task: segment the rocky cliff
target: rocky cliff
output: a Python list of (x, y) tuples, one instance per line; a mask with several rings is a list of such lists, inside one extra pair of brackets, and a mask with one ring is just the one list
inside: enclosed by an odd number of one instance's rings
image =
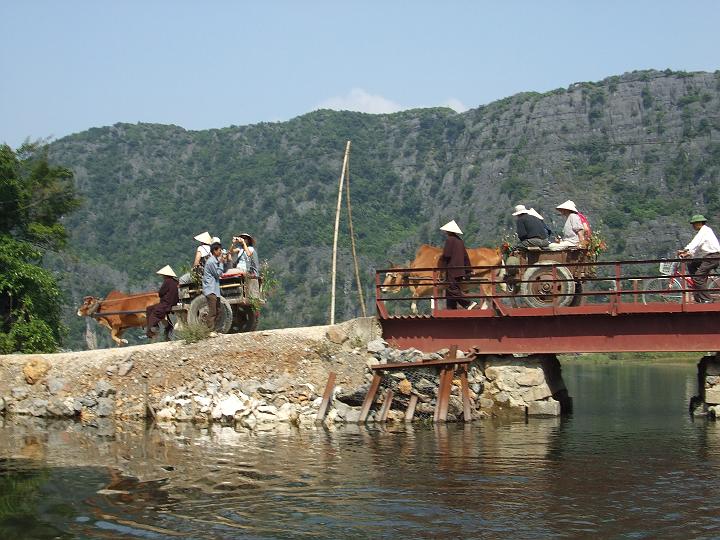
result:
[[(49, 257), (47, 263), (64, 275), (69, 309), (85, 294), (103, 294), (114, 288), (137, 290), (154, 286), (153, 272), (168, 262), (177, 269), (189, 263), (194, 247), (192, 236), (206, 229), (226, 240), (243, 229), (257, 236), (259, 253), (277, 272), (282, 286), (263, 314), (263, 327), (317, 324), (327, 321), (331, 238), (337, 184), (345, 141), (353, 140), (350, 175), (354, 221), (367, 299), (372, 297), (372, 268), (409, 259), (420, 242), (441, 243), (437, 227), (453, 217), (462, 225), (469, 245), (493, 245), (512, 231), (511, 206), (518, 203), (534, 206), (552, 221), (554, 205), (572, 198), (608, 240), (607, 257), (663, 257), (692, 236), (685, 221), (690, 214), (703, 211), (713, 220), (720, 215), (720, 73), (640, 71), (544, 93), (523, 93), (459, 114), (447, 109), (420, 109), (388, 115), (319, 111), (286, 122), (191, 132), (176, 126), (118, 124), (66, 137), (51, 144), (53, 159), (72, 168), (86, 204), (67, 220), (73, 248), (71, 255)], [(343, 234), (339, 286), (341, 319), (358, 315), (347, 237)], [(82, 322), (69, 316), (72, 346), (81, 347)]]

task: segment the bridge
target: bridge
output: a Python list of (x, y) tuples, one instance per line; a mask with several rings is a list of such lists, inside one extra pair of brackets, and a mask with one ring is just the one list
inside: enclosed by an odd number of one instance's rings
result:
[[(507, 267), (510, 278), (501, 279), (497, 276), (502, 267), (471, 267), (474, 276), (467, 282), (469, 298), (490, 303), (487, 309), (449, 310), (439, 307), (444, 297), (442, 272), (432, 268), (396, 268), (377, 270), (376, 275), (376, 309), (385, 340), (397, 348), (414, 347), (424, 351), (433, 351), (454, 346), (484, 354), (542, 353), (643, 352), (693, 352), (720, 351), (720, 276), (710, 276), (707, 289), (717, 301), (707, 304), (695, 303), (692, 298), (692, 280), (688, 275), (684, 259), (582, 263), (544, 264)], [(409, 309), (412, 287), (417, 283), (411, 273), (432, 272), (432, 295), (420, 298), (428, 304), (421, 313), (413, 314)], [(406, 278), (402, 284), (387, 285), (384, 278), (390, 272), (403, 274)], [(481, 295), (477, 289), (481, 285), (489, 286), (491, 294)]]

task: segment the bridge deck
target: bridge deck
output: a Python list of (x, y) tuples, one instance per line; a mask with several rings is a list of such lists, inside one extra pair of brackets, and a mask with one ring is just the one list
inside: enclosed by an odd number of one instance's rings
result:
[[(466, 350), (476, 347), (481, 353), (494, 354), (526, 353), (720, 351), (720, 303), (701, 304), (692, 302), (692, 288), (685, 284), (684, 268), (676, 278), (659, 276), (647, 269), (624, 277), (620, 265), (655, 264), (661, 261), (605, 262), (611, 276), (586, 279), (583, 283), (583, 292), (576, 295), (572, 306), (561, 306), (562, 294), (547, 293), (547, 307), (523, 307), (522, 296), (497, 291), (488, 296), (474, 295), (478, 302), (487, 299), (492, 303), (489, 309), (460, 310), (432, 309), (422, 316), (405, 313), (398, 307), (401, 303), (408, 304), (408, 298), (398, 299), (394, 296), (383, 295), (381, 273), (399, 269), (379, 270), (377, 280), (377, 310), (384, 337), (389, 343), (401, 348), (414, 347), (428, 352), (455, 345)], [(646, 289), (649, 282), (656, 288), (657, 278), (669, 280), (676, 279), (676, 287), (672, 290)], [(434, 276), (435, 293), (423, 300), (434, 299), (441, 303), (443, 282)], [(605, 284), (606, 290), (598, 290), (597, 283)], [(713, 295), (720, 295), (720, 289), (711, 289)], [(612, 283), (612, 290), (607, 290), (607, 283)], [(494, 290), (497, 283), (490, 279)]]

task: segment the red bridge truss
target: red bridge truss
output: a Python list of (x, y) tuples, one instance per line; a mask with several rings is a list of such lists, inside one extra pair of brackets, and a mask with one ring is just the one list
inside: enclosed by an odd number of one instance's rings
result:
[[(693, 282), (687, 275), (684, 260), (644, 260), (571, 264), (542, 264), (507, 267), (472, 267), (473, 275), (466, 283), (468, 297), (480, 304), (473, 310), (449, 310), (438, 307), (444, 303), (444, 274), (436, 269), (391, 268), (376, 271), (376, 307), (384, 338), (395, 347), (432, 351), (456, 345), (465, 350), (476, 348), (479, 352), (489, 354), (534, 353), (720, 351), (720, 277), (711, 275), (706, 287), (716, 303), (695, 303), (693, 299)], [(432, 293), (419, 298), (420, 313), (412, 314), (410, 310), (413, 287), (418, 285), (432, 286)], [(478, 288), (482, 285), (491, 293), (482, 295)], [(414, 278), (418, 272), (425, 272), (425, 278)], [(403, 278), (392, 283), (389, 275)], [(504, 278), (498, 274), (503, 270), (508, 272)], [(479, 309), (484, 300), (487, 309)]]

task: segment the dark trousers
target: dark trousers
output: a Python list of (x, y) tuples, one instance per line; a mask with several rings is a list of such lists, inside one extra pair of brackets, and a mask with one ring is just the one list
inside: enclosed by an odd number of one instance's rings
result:
[(146, 334), (148, 337), (152, 337), (152, 329), (158, 326), (160, 322), (166, 318), (169, 311), (166, 306), (160, 303), (147, 306), (146, 313)]
[(695, 289), (694, 296), (696, 302), (711, 302), (712, 298), (706, 290), (707, 281), (707, 277), (711, 270), (716, 269), (720, 264), (720, 253), (707, 254), (703, 259), (693, 259), (687, 265), (688, 272), (693, 278), (694, 284), (693, 288)]
[(541, 248), (549, 246), (549, 240), (540, 238), (534, 237), (533, 238), (529, 238), (520, 242), (516, 247), (522, 248), (535, 247), (539, 247)]
[(447, 275), (446, 296), (446, 303), (447, 309), (458, 309), (458, 305), (463, 308), (469, 307), (471, 303), (465, 296), (460, 283), (463, 278), (453, 278)]
[(206, 295), (208, 306), (206, 321), (207, 325), (211, 331), (215, 330), (215, 326), (218, 315), (219, 310), (220, 298), (214, 294)]

